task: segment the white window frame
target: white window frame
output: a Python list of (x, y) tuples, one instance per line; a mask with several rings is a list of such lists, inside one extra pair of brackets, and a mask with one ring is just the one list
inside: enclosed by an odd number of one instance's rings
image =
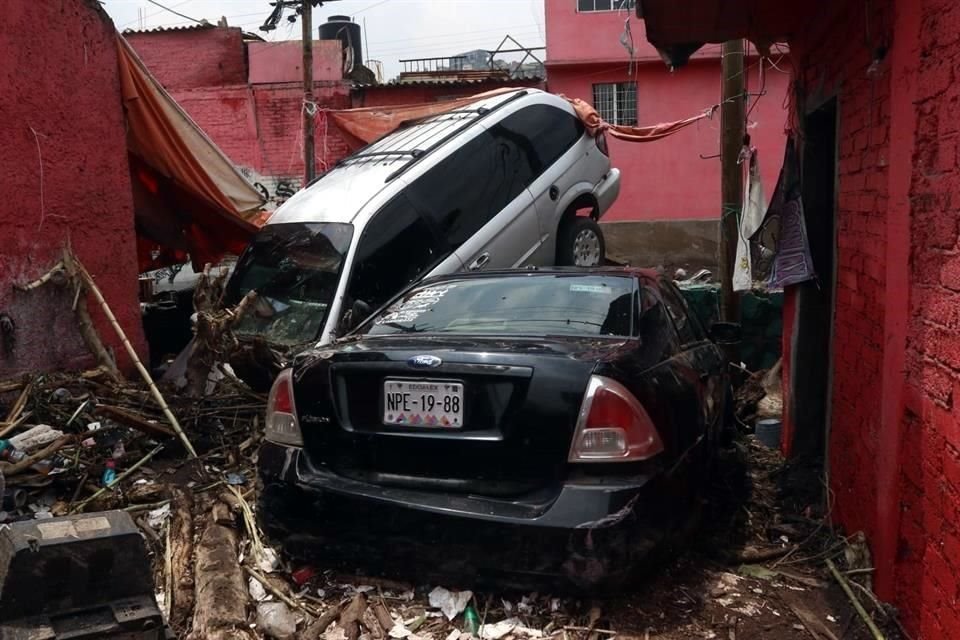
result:
[[(575, 4), (578, 13), (595, 13), (614, 12), (624, 10), (634, 10), (636, 5), (636, 0), (610, 0), (611, 4), (611, 9), (580, 9), (580, 0), (572, 0)], [(588, 0), (592, 2), (594, 7), (596, 7), (596, 0)]]
[[(636, 126), (638, 122), (637, 85), (636, 81), (623, 81), (625, 82), (598, 83), (592, 84), (594, 108), (603, 119), (611, 124), (618, 125)], [(621, 104), (621, 94), (625, 93), (629, 89), (633, 96), (633, 121), (622, 119), (621, 114), (621, 109), (628, 105)], [(599, 87), (606, 87), (610, 93), (609, 98), (611, 110), (605, 113), (608, 105), (602, 104), (598, 92)]]

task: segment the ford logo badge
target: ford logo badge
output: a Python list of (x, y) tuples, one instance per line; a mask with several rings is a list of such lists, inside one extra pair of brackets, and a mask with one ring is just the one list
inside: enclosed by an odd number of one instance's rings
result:
[(439, 366), (442, 362), (441, 358), (431, 355), (420, 355), (409, 358), (406, 363), (411, 367), (416, 368), (434, 368)]

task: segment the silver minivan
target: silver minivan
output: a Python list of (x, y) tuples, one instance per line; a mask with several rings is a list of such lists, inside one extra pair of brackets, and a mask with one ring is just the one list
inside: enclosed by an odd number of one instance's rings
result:
[(330, 342), (409, 285), (423, 277), (465, 270), (558, 265), (595, 266), (604, 260), (604, 240), (597, 222), (618, 196), (620, 172), (611, 167), (604, 136), (591, 137), (566, 100), (543, 91), (526, 89), (489, 96), (459, 109), (413, 121), (347, 157), (279, 207), (241, 257), (228, 285), (227, 300), (237, 301), (248, 291), (257, 290), (258, 302), (236, 327), (238, 335), (262, 335), (268, 342), (287, 347)]

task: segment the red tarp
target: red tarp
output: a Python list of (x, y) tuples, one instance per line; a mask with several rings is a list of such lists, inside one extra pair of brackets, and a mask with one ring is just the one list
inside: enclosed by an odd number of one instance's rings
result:
[[(516, 88), (505, 88), (453, 100), (435, 103), (349, 109), (328, 111), (329, 116), (343, 134), (349, 146), (354, 150), (372, 142), (396, 129), (405, 122), (457, 109), (479, 100), (500, 94), (520, 90)], [(631, 142), (650, 142), (662, 139), (683, 129), (712, 114), (713, 109), (684, 120), (641, 127), (633, 127), (614, 125), (604, 122), (594, 108), (582, 100), (567, 98), (591, 134), (595, 136), (602, 131), (609, 132), (612, 137)]]
[(240, 253), (258, 228), (255, 223), (263, 203), (262, 196), (235, 168), (152, 76), (123, 37), (118, 35), (119, 68), (122, 94), (128, 129), (128, 147), (133, 185), (140, 267), (144, 271), (180, 261), (188, 252), (197, 270), (208, 262), (217, 262), (227, 253)]

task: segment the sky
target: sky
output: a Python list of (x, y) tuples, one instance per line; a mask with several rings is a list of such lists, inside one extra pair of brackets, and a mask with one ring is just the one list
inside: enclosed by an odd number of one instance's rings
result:
[[(351, 15), (362, 27), (366, 23), (364, 58), (383, 62), (385, 80), (394, 77), (403, 69), (398, 59), (448, 56), (475, 49), (496, 49), (505, 35), (510, 34), (525, 47), (544, 47), (544, 0), (333, 0), (314, 10), (314, 26), (333, 15)], [(229, 24), (257, 33), (269, 40), (299, 39), (301, 27), (284, 19), (274, 32), (264, 33), (257, 30), (272, 10), (268, 0), (155, 0), (170, 9), (196, 20), (206, 19), (214, 24), (223, 15)], [(145, 0), (101, 0), (119, 30), (191, 25), (195, 23)], [(516, 57), (506, 55), (501, 57), (508, 60)], [(543, 59), (543, 51), (537, 53)]]

